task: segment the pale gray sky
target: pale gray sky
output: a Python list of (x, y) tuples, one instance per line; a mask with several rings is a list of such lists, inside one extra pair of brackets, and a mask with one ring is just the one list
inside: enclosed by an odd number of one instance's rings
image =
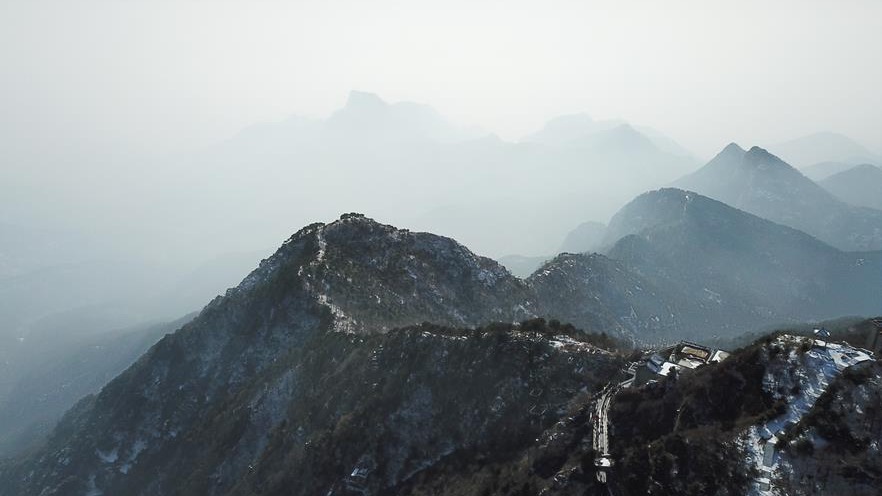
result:
[(254, 122), (277, 120), (293, 113), (323, 117), (342, 105), (350, 89), (376, 92), (388, 101), (410, 100), (430, 104), (456, 122), (478, 126), (515, 140), (557, 114), (584, 111), (597, 118), (620, 118), (658, 128), (702, 156), (709, 156), (729, 142), (768, 143), (823, 130), (845, 133), (877, 151), (882, 148), (882, 3), (877, 0), (812, 1), (459, 1), (98, 1), (3, 0), (0, 6), (0, 142), (7, 150), (41, 150), (68, 145), (81, 150), (109, 149), (170, 152), (213, 143)]

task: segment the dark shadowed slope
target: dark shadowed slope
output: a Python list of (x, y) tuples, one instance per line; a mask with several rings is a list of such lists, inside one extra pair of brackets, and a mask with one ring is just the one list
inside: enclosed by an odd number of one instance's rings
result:
[(96, 393), (106, 384), (133, 363), (165, 334), (172, 332), (194, 317), (195, 313), (181, 319), (167, 323), (140, 326), (132, 329), (116, 330), (85, 337), (46, 336), (42, 339), (30, 339), (15, 346), (17, 370), (15, 375), (10, 374), (3, 377), (13, 380), (9, 392), (0, 399), (0, 458), (9, 457), (40, 445), (64, 413), (84, 396)]

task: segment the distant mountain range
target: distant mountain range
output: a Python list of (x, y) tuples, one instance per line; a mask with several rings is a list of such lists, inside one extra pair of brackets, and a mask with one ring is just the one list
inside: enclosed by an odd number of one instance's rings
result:
[[(588, 221), (580, 224), (567, 234), (556, 253), (583, 253), (597, 251), (601, 249), (606, 226), (600, 222)], [(552, 259), (554, 255), (530, 257), (518, 255), (507, 255), (496, 259), (516, 276), (526, 278), (546, 262)]]
[[(54, 235), (0, 224), (0, 257), (0, 336), (0, 496), (58, 495), (275, 494), (609, 494), (626, 487), (631, 494), (748, 494), (756, 485), (757, 455), (773, 433), (790, 468), (773, 482), (795, 484), (819, 472), (807, 453), (815, 449), (842, 470), (817, 477), (839, 493), (874, 494), (880, 458), (870, 442), (880, 435), (880, 368), (858, 349), (791, 336), (769, 336), (737, 351), (724, 363), (655, 377), (646, 387), (630, 388), (628, 373), (649, 357), (631, 347), (662, 347), (677, 341), (734, 342), (750, 331), (852, 315), (868, 317), (882, 312), (882, 211), (860, 205), (879, 198), (879, 169), (869, 165), (850, 168), (816, 183), (768, 151), (731, 144), (705, 166), (673, 183), (680, 187), (658, 189), (697, 165), (689, 153), (656, 131), (619, 121), (595, 121), (583, 114), (560, 117), (517, 144), (452, 124), (429, 107), (412, 103), (388, 104), (373, 94), (353, 92), (344, 107), (326, 119), (293, 118), (248, 129), (222, 145), (195, 155), (158, 207), (175, 214), (182, 201), (193, 205), (181, 222), (182, 235), (203, 244), (255, 243), (295, 216), (322, 215), (321, 198), (364, 204), (414, 225), (448, 232), (479, 244), (478, 252), (503, 253), (514, 245), (534, 254), (564, 252), (556, 256), (499, 257), (511, 270), (447, 237), (382, 224), (356, 212), (301, 228), (235, 286), (217, 297), (219, 288), (254, 255), (229, 255), (169, 277), (124, 259), (73, 257)], [(846, 160), (861, 150), (843, 137), (821, 135), (781, 146), (796, 160)], [(109, 334), (101, 329), (141, 313), (186, 309), (208, 301), (197, 315)], [(614, 417), (612, 453), (595, 451), (598, 418)], [(616, 459), (608, 487), (597, 483), (598, 465)], [(120, 274), (161, 291), (133, 291)], [(618, 209), (607, 225), (583, 221)], [(839, 407), (846, 397), (863, 410), (858, 414)], [(820, 413), (799, 412), (809, 395)], [(878, 329), (864, 320), (858, 338)], [(55, 257), (64, 263), (46, 266), (40, 259)]]
[(822, 162), (799, 169), (803, 174), (810, 179), (816, 182), (821, 181), (833, 175), (847, 170), (855, 166), (853, 164), (842, 162)]
[(648, 140), (656, 148), (670, 154), (686, 157), (691, 157), (692, 153), (667, 136), (648, 126), (632, 126), (623, 120), (617, 119), (596, 121), (585, 113), (559, 116), (548, 121), (542, 129), (523, 138), (521, 142), (536, 143), (558, 146), (583, 146), (587, 143), (605, 141), (604, 136), (618, 137), (620, 144), (638, 145), (644, 140)]
[(678, 329), (692, 329), (696, 338), (702, 334), (731, 334), (740, 326), (756, 327), (785, 321), (822, 319), (826, 316), (855, 314), (860, 315), (878, 312), (882, 289), (877, 276), (882, 268), (882, 252), (849, 253), (837, 250), (804, 233), (754, 216), (698, 194), (674, 189), (667, 189), (643, 194), (625, 207), (612, 219), (607, 232), (607, 242), (613, 245), (606, 255), (619, 261), (660, 290), (657, 300), (668, 301), (681, 310), (669, 316), (677, 320), (671, 327)]
[[(283, 232), (291, 218), (277, 216), (280, 210), (304, 215), (303, 222), (336, 214), (347, 205), (416, 229), (449, 233), (483, 254), (498, 256), (515, 253), (531, 256), (554, 252), (565, 235), (587, 215), (604, 220), (637, 194), (666, 184), (699, 165), (691, 155), (659, 132), (620, 121), (595, 122), (583, 115), (552, 120), (542, 131), (519, 142), (508, 142), (489, 134), (452, 125), (428, 106), (411, 103), (388, 103), (373, 94), (352, 91), (345, 105), (326, 119), (293, 118), (274, 124), (264, 124), (244, 130), (224, 143), (187, 158), (177, 169), (180, 197), (201, 214), (189, 220), (195, 233), (206, 229), (204, 212), (233, 221), (258, 218), (274, 223), (272, 232)], [(229, 192), (237, 192), (238, 202), (223, 201)], [(241, 196), (243, 191), (260, 191), (254, 198)], [(211, 188), (205, 188), (205, 176), (211, 177)], [(338, 200), (330, 203), (328, 191)], [(336, 204), (334, 211), (322, 206)]]
[(882, 210), (882, 168), (869, 164), (862, 164), (832, 175), (822, 180), (818, 184), (841, 200), (850, 204)]
[(754, 147), (747, 151), (732, 143), (701, 169), (674, 182), (676, 187), (700, 193), (756, 215), (806, 232), (835, 247), (850, 251), (882, 249), (882, 211), (849, 205), (838, 199), (780, 159), (761, 148)]
[(824, 162), (839, 162), (854, 165), (866, 162), (879, 163), (880, 157), (852, 139), (840, 134), (828, 132), (822, 132), (767, 146), (769, 150), (789, 163), (801, 168)]

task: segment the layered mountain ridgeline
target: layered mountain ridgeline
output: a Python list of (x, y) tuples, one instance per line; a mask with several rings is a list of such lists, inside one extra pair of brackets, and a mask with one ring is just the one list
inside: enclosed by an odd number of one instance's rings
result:
[(628, 297), (635, 301), (647, 299), (657, 308), (663, 305), (671, 309), (670, 315), (640, 311), (640, 305), (634, 305), (635, 315), (643, 322), (652, 320), (669, 329), (678, 329), (679, 335), (703, 339), (734, 334), (783, 321), (810, 321), (844, 315), (868, 315), (878, 313), (882, 286), (878, 276), (882, 270), (882, 252), (849, 253), (837, 250), (799, 231), (759, 218), (698, 194), (674, 189), (664, 189), (641, 195), (621, 210), (612, 220), (608, 229), (608, 241), (612, 246), (607, 255), (642, 280), (641, 289), (649, 288), (646, 295), (632, 287)]
[[(252, 127), (223, 144), (185, 158), (174, 167), (174, 184), (166, 186), (169, 197), (192, 206), (186, 213), (167, 205), (156, 206), (177, 219), (191, 243), (230, 247), (229, 230), (249, 234), (235, 244), (253, 245), (257, 239), (274, 243), (276, 234), (290, 228), (291, 217), (279, 216), (278, 211), (293, 212), (299, 223), (329, 215), (328, 191), (357, 203), (359, 208), (417, 229), (449, 234), (478, 252), (499, 256), (512, 253), (554, 254), (564, 236), (590, 212), (592, 218), (606, 218), (641, 191), (662, 186), (700, 165), (670, 139), (645, 128), (617, 122), (613, 125), (576, 125), (572, 131), (576, 141), (567, 140), (569, 131), (559, 140), (553, 125), (545, 138), (511, 143), (492, 135), (454, 126), (425, 104), (387, 102), (372, 94), (352, 91), (345, 105), (326, 119), (294, 119)], [(230, 192), (256, 191), (258, 196), (241, 198), (234, 205), (228, 201)], [(223, 221), (220, 226), (207, 218), (206, 212)], [(308, 171), (293, 164), (311, 164)], [(242, 219), (263, 219), (260, 223), (246, 222)]]
[[(397, 229), (348, 213), (332, 224), (311, 224), (291, 237), (240, 284), (206, 306), (195, 319), (164, 338), (98, 394), (82, 400), (64, 418), (43, 447), (19, 459), (6, 462), (0, 473), (0, 494), (329, 494), (385, 494), (535, 493), (547, 489), (578, 495), (595, 489), (595, 471), (590, 432), (591, 395), (610, 382), (618, 382), (625, 363), (608, 336), (577, 331), (573, 326), (534, 318), (519, 325), (487, 323), (560, 313), (580, 326), (633, 335), (640, 332), (668, 339), (687, 329), (679, 315), (692, 312), (719, 318), (722, 309), (704, 314), (690, 306), (694, 285), (675, 292), (675, 276), (641, 275), (636, 255), (618, 262), (599, 255), (562, 255), (526, 280), (517, 279), (492, 260), (479, 257), (449, 238)], [(674, 199), (688, 194), (662, 191), (663, 203), (651, 209), (662, 217), (622, 241), (653, 240), (659, 249), (640, 253), (673, 263), (681, 260), (661, 248), (678, 247), (659, 233), (666, 230), (709, 250), (720, 233), (706, 228), (701, 218), (731, 228), (734, 211), (759, 233), (776, 240), (772, 227), (793, 231), (713, 203), (701, 207), (711, 213), (677, 218), (667, 206), (684, 207)], [(637, 208), (624, 210), (613, 227), (621, 232), (627, 218)], [(839, 253), (807, 237), (825, 257)]]
[(841, 200), (850, 204), (882, 210), (882, 169), (870, 164), (862, 164), (830, 176), (820, 181), (819, 185)]
[(848, 205), (804, 176), (795, 169), (775, 156), (758, 147), (745, 151), (733, 142), (704, 167), (674, 183), (676, 187), (697, 192), (769, 220), (801, 230), (839, 249), (850, 251), (873, 250), (882, 249), (882, 211)]
[(858, 348), (777, 333), (737, 351), (721, 363), (681, 373), (640, 388), (623, 388), (615, 397), (610, 415), (613, 459), (617, 460), (612, 480), (623, 494), (687, 494), (720, 495), (764, 494), (771, 487), (774, 494), (837, 494), (876, 495), (882, 471), (882, 454), (879, 443), (882, 415), (878, 402), (882, 391), (882, 366)]
[(855, 164), (843, 162), (829, 161), (821, 162), (805, 167), (799, 168), (800, 172), (810, 179), (819, 183), (823, 180), (833, 175), (855, 167)]

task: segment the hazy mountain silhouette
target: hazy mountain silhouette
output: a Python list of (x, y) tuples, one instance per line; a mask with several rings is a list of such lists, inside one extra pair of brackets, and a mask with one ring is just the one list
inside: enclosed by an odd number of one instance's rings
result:
[(594, 135), (625, 126), (630, 127), (647, 139), (657, 148), (666, 153), (684, 157), (691, 157), (692, 153), (680, 145), (674, 140), (651, 127), (632, 125), (620, 119), (594, 121), (588, 114), (580, 113), (559, 116), (548, 121), (543, 128), (523, 138), (522, 142), (538, 143), (557, 146), (579, 145), (584, 141), (590, 139)]
[(604, 238), (606, 227), (603, 223), (593, 221), (589, 221), (581, 224), (569, 233), (561, 245), (558, 251), (562, 253), (580, 253), (600, 250)]
[(806, 176), (813, 181), (818, 182), (826, 178), (854, 167), (854, 164), (842, 162), (831, 162), (822, 162), (798, 169)]
[[(578, 134), (573, 144), (564, 139), (510, 141), (453, 125), (428, 106), (411, 103), (389, 103), (370, 93), (353, 92), (344, 106), (326, 119), (294, 119), (250, 128), (222, 144), (186, 158), (170, 196), (188, 204), (190, 216), (179, 221), (193, 227), (185, 233), (203, 233), (200, 239), (229, 244), (225, 234), (233, 224), (254, 234), (239, 239), (269, 243), (287, 229), (292, 217), (279, 215), (280, 211), (292, 210), (303, 224), (314, 218), (329, 218), (345, 208), (357, 209), (420, 230), (448, 233), (485, 255), (498, 256), (516, 253), (534, 257), (554, 252), (565, 235), (589, 213), (592, 218), (607, 218), (638, 193), (666, 184), (698, 165), (691, 156), (661, 143), (669, 140), (617, 121)], [(209, 215), (227, 220), (221, 228), (205, 221)], [(252, 219), (262, 219), (267, 225), (255, 224)], [(234, 194), (238, 202), (227, 201)]]
[(770, 151), (789, 163), (800, 167), (804, 167), (822, 162), (842, 162), (854, 165), (864, 162), (878, 162), (878, 157), (865, 147), (846, 136), (830, 132), (820, 132), (813, 134), (768, 146)]
[(868, 164), (863, 164), (832, 175), (818, 183), (822, 187), (841, 200), (853, 205), (867, 207), (882, 210), (882, 169), (876, 166)]
[(777, 157), (758, 147), (745, 151), (733, 142), (701, 169), (676, 181), (674, 186), (700, 193), (756, 215), (806, 232), (831, 245), (844, 250), (874, 250), (882, 248), (882, 211), (851, 206), (841, 201)]
[(609, 225), (605, 243), (612, 247), (607, 254), (650, 282), (658, 294), (658, 301), (667, 301), (679, 311), (669, 317), (676, 320), (670, 327), (707, 336), (737, 333), (748, 327), (794, 320), (812, 320), (852, 314), (865, 315), (877, 312), (882, 290), (877, 271), (882, 270), (882, 252), (850, 253), (839, 251), (802, 232), (760, 218), (698, 194), (674, 189), (664, 189), (641, 195), (616, 214)]
[(371, 140), (400, 142), (405, 141), (426, 141), (449, 143), (475, 138), (483, 134), (476, 130), (459, 128), (450, 123), (430, 106), (411, 102), (387, 103), (371, 92), (351, 91), (344, 107), (331, 115), (324, 123), (323, 129), (328, 135), (325, 139), (333, 138), (339, 140)]
[(529, 257), (518, 255), (508, 255), (500, 257), (496, 260), (514, 275), (521, 278), (526, 278), (554, 256), (547, 256)]

